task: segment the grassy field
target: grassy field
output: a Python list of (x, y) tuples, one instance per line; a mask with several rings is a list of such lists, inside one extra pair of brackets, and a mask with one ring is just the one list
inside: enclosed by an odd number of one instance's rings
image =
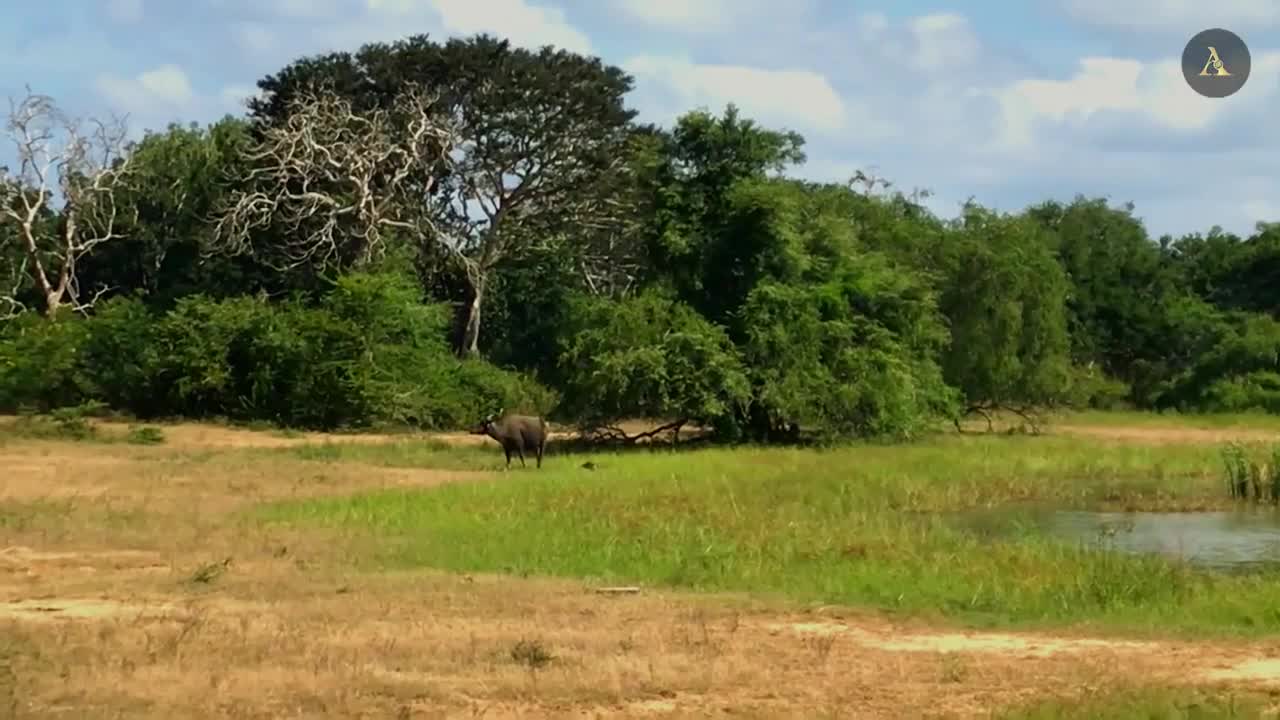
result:
[[(428, 492), (395, 489), (274, 504), (255, 512), (268, 522), (332, 529), (369, 542), (352, 544), (352, 554), (368, 569), (425, 567), (470, 571), (594, 578), (601, 582), (761, 594), (800, 601), (848, 604), (946, 617), (983, 625), (1042, 625), (1089, 622), (1120, 629), (1253, 634), (1280, 629), (1280, 584), (1267, 575), (1221, 577), (1192, 570), (1160, 558), (1111, 555), (1030, 535), (983, 540), (948, 517), (949, 512), (1027, 502), (1059, 507), (1194, 510), (1229, 506), (1218, 449), (1208, 444), (1167, 447), (1098, 443), (1076, 437), (946, 437), (908, 447), (856, 447), (833, 450), (726, 449), (591, 456), (595, 471), (582, 469), (578, 458), (553, 461), (541, 474), (513, 473), (509, 482), (456, 485)], [(326, 462), (357, 461), (396, 467), (482, 467), (494, 464), (492, 451), (392, 444), (376, 446), (334, 445), (293, 452)]]
[[(1280, 646), (1280, 584), (1274, 575), (1215, 575), (1162, 559), (1108, 554), (1028, 535), (984, 539), (949, 517), (953, 512), (1011, 506), (1189, 511), (1229, 507), (1219, 443), (1227, 439), (1280, 439), (1280, 423), (1239, 419), (1088, 415), (1063, 418), (1047, 437), (949, 434), (906, 446), (858, 445), (835, 449), (721, 449), (549, 455), (543, 469), (503, 471), (503, 455), (491, 441), (464, 436), (323, 435), (170, 424), (151, 432), (117, 425), (68, 439), (50, 426), (0, 429), (0, 589), (11, 606), (0, 612), (0, 717), (151, 717), (704, 717), (732, 711), (741, 717), (1257, 717), (1280, 670), (1264, 664)], [(640, 593), (614, 597), (593, 591), (602, 585), (642, 585)]]

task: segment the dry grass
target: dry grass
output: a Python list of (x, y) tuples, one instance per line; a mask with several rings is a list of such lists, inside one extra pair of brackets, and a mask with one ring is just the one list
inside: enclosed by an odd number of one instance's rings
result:
[[(252, 448), (315, 441), (208, 426), (166, 426), (164, 445), (142, 447), (14, 439), (0, 447), (0, 602), (29, 601), (0, 613), (0, 718), (157, 718), (708, 717), (883, 718), (977, 716), (1053, 693), (1093, 693), (1130, 681), (1255, 686), (1258, 679), (1213, 680), (1204, 674), (1277, 653), (1275, 641), (1232, 643), (1081, 643), (1019, 635), (945, 635), (946, 629), (826, 608), (806, 612), (736, 597), (691, 596), (645, 591), (637, 595), (601, 596), (582, 583), (430, 573), (362, 573), (341, 555), (343, 543), (320, 533), (272, 529), (244, 521), (236, 511), (265, 500), (353, 492), (363, 488), (488, 480), (488, 473), (396, 469), (348, 462), (317, 464)], [(67, 600), (83, 600), (80, 608), (56, 609)]]

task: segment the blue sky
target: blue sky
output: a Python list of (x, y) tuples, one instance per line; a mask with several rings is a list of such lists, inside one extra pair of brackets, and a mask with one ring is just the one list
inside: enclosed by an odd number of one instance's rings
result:
[[(1280, 108), (1280, 0), (1036, 0), (1010, 1), (829, 0), (723, 0), (315, 0), (50, 0), (6, 6), (0, 36), (9, 52), (0, 63), (0, 93), (16, 97), (27, 83), (75, 113), (127, 112), (134, 128), (160, 128), (172, 121), (207, 122), (238, 111), (257, 80), (298, 56), (425, 32), (437, 37), (485, 31), (531, 47), (547, 43), (595, 54), (632, 72), (638, 85), (631, 101), (645, 119), (666, 123), (693, 106), (719, 110), (730, 101), (767, 126), (796, 129), (807, 137), (809, 162), (795, 173), (817, 179), (843, 180), (860, 168), (874, 170), (903, 188), (928, 187), (934, 210), (950, 217), (966, 197), (1009, 211), (1048, 198), (1068, 200), (1077, 193), (1132, 202), (1154, 235), (1206, 231), (1215, 224), (1243, 235), (1259, 220), (1280, 221), (1280, 134), (1273, 130)], [(1177, 67), (1184, 43), (1197, 31), (1217, 26), (1236, 31), (1251, 47), (1254, 68), (1246, 87), (1233, 97), (1214, 101), (1193, 94)]]

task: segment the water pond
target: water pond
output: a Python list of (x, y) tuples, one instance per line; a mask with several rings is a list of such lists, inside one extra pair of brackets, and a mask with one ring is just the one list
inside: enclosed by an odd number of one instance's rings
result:
[(1121, 552), (1158, 554), (1216, 571), (1243, 572), (1280, 569), (1280, 509), (1261, 508), (1235, 511), (1205, 512), (1106, 512), (1041, 509), (992, 510), (964, 514), (960, 522), (963, 527), (982, 536), (994, 538), (1030, 534), (1073, 542), (1095, 549)]

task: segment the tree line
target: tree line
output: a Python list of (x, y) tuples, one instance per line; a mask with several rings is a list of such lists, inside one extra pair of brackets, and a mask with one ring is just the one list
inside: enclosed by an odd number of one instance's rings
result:
[(0, 411), (47, 410), (94, 401), (139, 417), (222, 417), (325, 429), (404, 423), (432, 429), (461, 427), (500, 407), (544, 413), (592, 428), (612, 428), (621, 417), (655, 417), (711, 427), (725, 441), (778, 441), (810, 431), (833, 436), (910, 438), (943, 421), (1000, 410), (1033, 415), (1056, 407), (1127, 407), (1183, 411), (1280, 411), (1280, 283), (1280, 225), (1261, 224), (1244, 239), (1219, 230), (1151, 239), (1131, 207), (1083, 196), (1004, 214), (968, 201), (956, 219), (939, 219), (923, 205), (924, 196), (860, 172), (846, 183), (810, 183), (790, 173), (807, 159), (802, 135), (745, 118), (736, 108), (690, 110), (668, 127), (640, 123), (626, 102), (633, 78), (599, 59), (549, 47), (529, 51), (487, 34), (438, 42), (424, 35), (299, 59), (261, 80), (246, 113), (203, 126), (174, 124), (130, 144), (120, 122), (69, 119), (51, 98), (33, 93), (12, 105), (6, 129), (19, 159), (0, 176)]

